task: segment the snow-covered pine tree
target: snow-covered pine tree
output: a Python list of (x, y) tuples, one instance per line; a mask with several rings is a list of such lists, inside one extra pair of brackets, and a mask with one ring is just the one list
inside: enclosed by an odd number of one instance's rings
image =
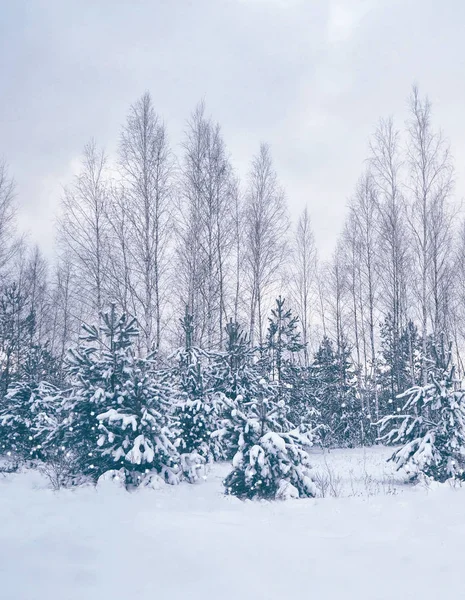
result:
[(34, 317), (30, 310), (26, 296), (19, 288), (18, 283), (13, 283), (4, 288), (0, 296), (0, 399), (5, 395), (11, 383), (20, 380), (20, 370), (26, 359), (26, 354), (30, 346), (34, 328)]
[(173, 485), (179, 481), (179, 456), (173, 444), (169, 427), (169, 410), (173, 399), (170, 387), (155, 370), (153, 357), (138, 359), (135, 355), (135, 343), (139, 334), (136, 321), (126, 315), (118, 316), (113, 305), (110, 311), (101, 315), (101, 328), (85, 326), (80, 348), (70, 353), (68, 369), (73, 382), (73, 390), (68, 402), (68, 416), (66, 420), (64, 440), (65, 444), (73, 454), (79, 471), (97, 478), (107, 470), (123, 470), (126, 485), (138, 485), (154, 479), (154, 475)]
[(361, 409), (360, 399), (358, 398), (356, 373), (350, 360), (350, 353), (346, 344), (342, 345), (339, 355), (335, 352), (330, 338), (324, 337), (316, 354), (310, 369), (310, 375), (316, 404), (321, 416), (321, 425), (320, 436), (324, 445), (343, 447), (358, 445), (363, 437), (363, 432), (370, 427), (370, 421)]
[(187, 480), (191, 482), (196, 482), (204, 471), (204, 466), (207, 462), (221, 457), (223, 451), (217, 437), (212, 439), (212, 433), (218, 429), (218, 422), (222, 407), (221, 399), (214, 388), (213, 382), (209, 368), (211, 357), (207, 352), (193, 345), (193, 317), (187, 309), (181, 322), (185, 344), (175, 354), (175, 365), (171, 372), (171, 377), (175, 388), (179, 394), (179, 399), (176, 403), (174, 414), (174, 428), (176, 435), (176, 447), (180, 454), (183, 473)]
[(379, 406), (381, 416), (397, 413), (403, 407), (403, 401), (398, 398), (401, 393), (412, 385), (420, 383), (421, 375), (421, 358), (422, 344), (416, 327), (411, 320), (401, 332), (397, 340), (394, 330), (392, 316), (388, 314), (381, 326), (381, 355), (378, 361), (378, 373), (377, 380), (380, 388), (379, 397)]
[(67, 415), (62, 425), (62, 444), (73, 456), (77, 472), (97, 478), (105, 471), (114, 467), (114, 460), (102, 452), (98, 444), (100, 436), (98, 415), (122, 405), (125, 399), (125, 384), (128, 380), (132, 363), (132, 346), (138, 334), (136, 320), (125, 315), (118, 316), (113, 305), (110, 311), (101, 315), (102, 323), (100, 327), (83, 325), (79, 348), (70, 351), (67, 360), (66, 370), (72, 385), (72, 390), (66, 402)]
[(43, 345), (36, 344), (24, 347), (21, 351), (21, 363), (17, 366), (15, 381), (11, 383), (3, 400), (0, 404), (0, 446), (2, 453), (9, 453), (23, 460), (39, 458), (46, 459), (48, 453), (54, 451), (56, 433), (62, 407), (63, 399), (61, 392), (50, 380), (53, 375), (55, 362), (50, 352), (47, 344)]
[(172, 390), (155, 370), (153, 356), (143, 360), (135, 358), (131, 352), (126, 371), (127, 378), (121, 387), (118, 404), (97, 415), (100, 435), (98, 445), (102, 455), (112, 460), (115, 468), (124, 468), (126, 484), (137, 486), (149, 477), (152, 482), (154, 475), (159, 475), (166, 483), (175, 484), (179, 482), (180, 466), (180, 457), (173, 443), (170, 427), (169, 411), (173, 398)]
[(213, 434), (213, 439), (218, 439), (222, 447), (222, 457), (230, 461), (238, 450), (239, 437), (243, 427), (243, 421), (242, 417), (246, 404), (256, 397), (261, 387), (260, 385), (261, 375), (254, 361), (254, 351), (251, 347), (248, 339), (238, 323), (230, 320), (225, 329), (226, 337), (226, 345), (225, 352), (216, 355), (212, 367), (213, 386), (222, 396), (222, 408), (217, 430)]
[(20, 460), (41, 459), (46, 459), (48, 452), (52, 450), (53, 438), (58, 426), (58, 418), (63, 400), (60, 391), (53, 385), (43, 381), (23, 380), (10, 385), (4, 398), (0, 412), (0, 446), (2, 454), (15, 457)]
[(285, 402), (273, 395), (274, 390), (263, 378), (260, 383), (261, 389), (255, 398), (244, 405), (244, 412), (237, 410), (237, 418), (242, 421), (242, 430), (239, 437), (238, 450), (233, 459), (233, 469), (224, 482), (225, 492), (243, 499), (263, 498), (268, 499), (280, 499), (310, 497), (316, 495), (316, 489), (311, 478), (309, 457), (306, 450), (312, 443), (311, 435), (291, 429), (291, 425), (286, 416)]
[(437, 481), (442, 482), (450, 478), (464, 478), (465, 456), (465, 392), (455, 378), (455, 369), (452, 363), (452, 346), (445, 350), (443, 342), (440, 349), (433, 349), (436, 359), (435, 367), (429, 369), (429, 382), (426, 386), (414, 385), (399, 396), (404, 402), (401, 414), (394, 414), (381, 419), (382, 442), (395, 445), (402, 444), (402, 447), (395, 451), (390, 459), (395, 463), (398, 469), (403, 468), (413, 481), (422, 474)]
[(301, 336), (298, 326), (299, 318), (293, 315), (291, 309), (285, 306), (285, 299), (280, 296), (275, 300), (275, 305), (271, 310), (265, 343), (261, 349), (261, 364), (265, 377), (276, 386), (278, 398), (284, 400), (290, 411), (289, 416), (296, 425), (305, 411), (305, 401), (301, 389), (301, 371), (298, 364), (298, 356), (304, 347), (301, 341)]

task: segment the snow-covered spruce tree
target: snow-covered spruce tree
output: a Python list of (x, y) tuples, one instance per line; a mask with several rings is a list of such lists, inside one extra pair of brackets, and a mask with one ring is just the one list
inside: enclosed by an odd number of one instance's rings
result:
[(0, 452), (12, 455), (21, 460), (36, 459), (46, 459), (48, 453), (54, 449), (54, 437), (58, 426), (63, 400), (60, 390), (46, 379), (52, 375), (54, 362), (47, 345), (43, 346), (37, 344), (22, 349), (22, 360), (17, 370), (16, 380), (8, 387), (5, 397), (0, 403)]
[(223, 458), (231, 460), (238, 450), (239, 437), (243, 427), (243, 420), (242, 416), (246, 405), (257, 396), (261, 388), (260, 381), (262, 377), (254, 361), (254, 351), (251, 347), (247, 336), (242, 330), (239, 324), (230, 320), (225, 329), (226, 335), (226, 347), (224, 353), (215, 355), (212, 367), (213, 386), (222, 396), (221, 414), (218, 423), (218, 428), (212, 435), (213, 439), (218, 439), (223, 449)]
[(38, 459), (46, 459), (48, 452), (52, 451), (53, 438), (58, 426), (58, 418), (63, 400), (60, 392), (54, 385), (41, 381), (24, 380), (11, 384), (3, 401), (0, 413), (0, 441), (1, 453), (21, 460)]
[(261, 366), (265, 377), (276, 387), (278, 398), (283, 400), (289, 408), (289, 416), (296, 425), (300, 421), (305, 409), (302, 405), (306, 402), (301, 393), (301, 371), (298, 364), (298, 356), (304, 347), (301, 340), (301, 336), (298, 326), (299, 318), (293, 315), (291, 310), (285, 306), (285, 299), (279, 296), (276, 300), (269, 319), (266, 339), (261, 350)]
[(20, 370), (26, 360), (26, 356), (34, 331), (34, 318), (29, 306), (27, 296), (20, 288), (17, 283), (12, 283), (0, 291), (0, 399), (5, 395), (10, 384), (20, 379)]
[(173, 484), (179, 483), (180, 465), (180, 457), (173, 443), (168, 410), (173, 399), (172, 390), (154, 369), (152, 358), (138, 359), (131, 354), (127, 370), (127, 378), (121, 387), (116, 405), (97, 415), (100, 435), (97, 443), (102, 457), (108, 457), (116, 468), (124, 468), (126, 485), (138, 485), (148, 479), (152, 481), (155, 474), (168, 483)]
[(291, 426), (286, 416), (286, 408), (283, 400), (279, 400), (273, 394), (273, 389), (265, 380), (261, 380), (261, 389), (256, 397), (244, 406), (244, 412), (238, 410), (237, 418), (242, 420), (242, 429), (239, 439), (238, 450), (233, 459), (233, 470), (224, 481), (225, 492), (243, 499), (261, 498), (266, 499), (280, 499), (310, 497), (316, 495), (316, 489), (311, 478), (309, 458), (306, 450), (312, 443), (311, 434), (290, 430)]
[(102, 314), (102, 324), (99, 328), (84, 326), (80, 347), (69, 354), (68, 371), (74, 386), (67, 403), (68, 414), (64, 424), (63, 444), (74, 457), (77, 471), (96, 479), (107, 470), (123, 469), (127, 484), (137, 484), (143, 480), (141, 473), (154, 471), (159, 474), (169, 483), (177, 483), (178, 455), (170, 440), (166, 406), (170, 398), (170, 390), (157, 380), (149, 361), (138, 360), (135, 356), (134, 346), (138, 333), (136, 321), (124, 315), (117, 316), (114, 305), (109, 312)]
[(379, 386), (379, 409), (382, 416), (396, 413), (403, 407), (403, 401), (397, 397), (409, 387), (416, 384), (420, 384), (421, 376), (421, 358), (422, 342), (416, 327), (411, 320), (397, 337), (395, 333), (392, 317), (389, 313), (381, 325), (381, 354), (378, 361), (378, 374), (377, 379)]
[(73, 387), (66, 403), (67, 415), (62, 425), (63, 434), (62, 439), (63, 446), (73, 455), (77, 472), (96, 479), (105, 471), (114, 467), (112, 459), (101, 452), (98, 442), (100, 436), (98, 415), (124, 403), (123, 391), (132, 363), (132, 345), (138, 334), (136, 321), (126, 315), (118, 316), (113, 305), (110, 311), (101, 315), (101, 327), (83, 325), (79, 348), (70, 350), (66, 365), (66, 371)]
[(185, 315), (181, 322), (185, 341), (185, 345), (177, 351), (174, 357), (175, 365), (171, 372), (171, 380), (179, 395), (174, 411), (174, 429), (176, 436), (175, 445), (180, 454), (183, 474), (188, 481), (196, 482), (204, 471), (204, 465), (208, 462), (222, 457), (223, 452), (218, 438), (212, 438), (212, 433), (218, 429), (218, 419), (222, 409), (221, 396), (215, 392), (209, 368), (211, 357), (207, 352), (193, 345), (193, 316), (186, 310)]
[(340, 447), (354, 446), (360, 443), (364, 430), (369, 429), (371, 422), (368, 415), (363, 413), (357, 391), (357, 382), (349, 351), (345, 343), (341, 349), (340, 354), (336, 353), (330, 338), (324, 337), (310, 367), (310, 375), (316, 406), (320, 413), (322, 426), (320, 436), (324, 445)]
[(291, 309), (285, 307), (285, 299), (280, 296), (276, 299), (276, 303), (269, 318), (266, 340), (261, 349), (260, 367), (264, 376), (276, 389), (276, 393), (279, 400), (283, 400), (288, 410), (288, 418), (295, 427), (310, 428), (315, 433), (320, 424), (321, 416), (314, 400), (310, 369), (300, 364), (299, 358), (304, 347), (298, 327), (299, 321), (298, 317), (293, 316)]
[(464, 478), (465, 456), (465, 392), (455, 378), (455, 371), (452, 361), (451, 344), (446, 351), (443, 344), (439, 351), (434, 350), (437, 365), (429, 370), (429, 383), (424, 386), (417, 385), (410, 388), (399, 396), (404, 402), (401, 414), (390, 415), (381, 420), (382, 442), (395, 445), (402, 444), (402, 447), (395, 451), (390, 459), (396, 464), (397, 469), (404, 469), (413, 481), (422, 475), (440, 482), (451, 478)]

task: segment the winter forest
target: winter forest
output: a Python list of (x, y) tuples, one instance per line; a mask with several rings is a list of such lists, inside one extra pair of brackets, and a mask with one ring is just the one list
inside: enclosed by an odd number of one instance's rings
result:
[(311, 198), (295, 223), (289, 220), (285, 193), (273, 162), (272, 149), (264, 142), (251, 160), (247, 179), (239, 181), (220, 126), (201, 101), (187, 120), (182, 145), (175, 147), (149, 92), (134, 101), (120, 130), (118, 154), (110, 157), (92, 140), (84, 148), (79, 172), (65, 188), (56, 227), (57, 259), (49, 263), (15, 228), (15, 182), (5, 162), (0, 171), (0, 447), (11, 472), (26, 464), (45, 470), (55, 489), (115, 478), (127, 488), (202, 481), (215, 461), (229, 461), (232, 468), (224, 480), (224, 492), (241, 498), (295, 498), (319, 496), (318, 482), (312, 477), (309, 450), (313, 445), (329, 449), (393, 445), (391, 460), (414, 481), (425, 477), (442, 482), (463, 477), (465, 432), (462, 382), (465, 344), (465, 220), (454, 191), (454, 161), (427, 96), (413, 86), (408, 100), (409, 117), (405, 125), (384, 117), (375, 125), (358, 181), (348, 203), (346, 221), (330, 261), (321, 261), (314, 241)]

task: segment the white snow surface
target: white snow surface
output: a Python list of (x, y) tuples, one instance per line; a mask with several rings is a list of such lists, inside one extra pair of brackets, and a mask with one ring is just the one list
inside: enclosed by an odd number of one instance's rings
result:
[(327, 600), (360, 600), (458, 598), (464, 595), (461, 577), (465, 555), (465, 489), (448, 485), (406, 486), (385, 461), (391, 450), (376, 448), (311, 453), (313, 463), (319, 474), (330, 473), (336, 498), (328, 490), (325, 498), (268, 502), (244, 502), (223, 495), (222, 479), (231, 469), (228, 464), (214, 465), (206, 481), (190, 485), (148, 487), (129, 493), (114, 484), (51, 492), (45, 479), (34, 471), (0, 477), (0, 600), (115, 600), (131, 598), (139, 600), (282, 600), (316, 598)]

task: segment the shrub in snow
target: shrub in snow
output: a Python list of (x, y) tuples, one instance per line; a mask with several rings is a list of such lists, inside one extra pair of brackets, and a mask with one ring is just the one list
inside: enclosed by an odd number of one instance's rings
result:
[(238, 413), (237, 418), (242, 419), (243, 425), (239, 440), (239, 448), (233, 459), (233, 470), (224, 481), (225, 492), (243, 499), (250, 498), (278, 499), (310, 497), (316, 495), (316, 488), (311, 478), (309, 457), (306, 449), (312, 444), (310, 435), (296, 430), (286, 431), (289, 423), (285, 417), (284, 403), (266, 399), (254, 400), (247, 408), (247, 413)]
[(126, 473), (124, 469), (118, 469), (120, 470), (112, 469), (114, 470), (109, 470), (100, 475), (97, 481), (97, 488), (109, 488), (113, 487), (120, 488), (126, 488)]
[(43, 461), (39, 463), (38, 470), (48, 479), (52, 489), (56, 491), (63, 487), (68, 487), (78, 485), (85, 482), (85, 478), (80, 477), (75, 474), (73, 459), (70, 453), (58, 446), (48, 447), (48, 449)]
[(451, 346), (447, 353), (436, 354), (436, 368), (429, 373), (430, 383), (424, 386), (414, 386), (399, 396), (404, 402), (402, 413), (385, 417), (381, 422), (382, 441), (391, 444), (402, 444), (402, 447), (395, 451), (390, 459), (396, 463), (398, 469), (403, 468), (413, 480), (422, 474), (437, 481), (442, 482), (450, 478), (464, 478), (465, 458), (465, 392), (454, 378), (454, 368), (451, 364)]
[(154, 472), (148, 472), (143, 478), (139, 486), (154, 490), (158, 490), (162, 489), (165, 485), (165, 481), (158, 473)]

